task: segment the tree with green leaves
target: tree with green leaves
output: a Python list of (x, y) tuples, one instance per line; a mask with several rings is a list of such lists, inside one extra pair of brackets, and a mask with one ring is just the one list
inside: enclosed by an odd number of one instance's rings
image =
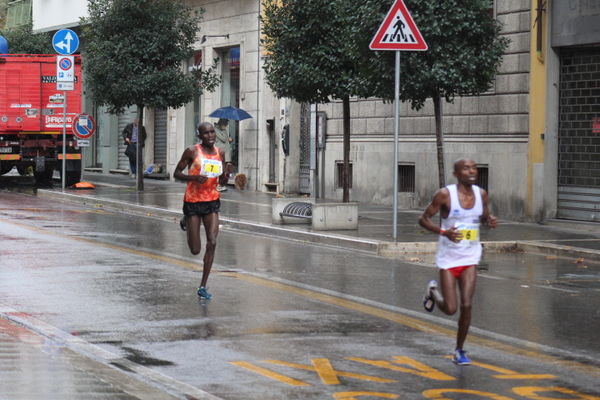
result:
[(409, 78), (403, 80), (401, 87), (401, 99), (409, 101), (413, 109), (420, 109), (428, 98), (432, 98), (435, 115), (439, 181), (440, 188), (445, 186), (445, 175), (443, 159), (442, 99), (452, 103), (456, 96), (478, 95), (489, 90), (502, 61), (502, 57), (509, 43), (507, 38), (500, 36), (501, 24), (493, 18), (493, 0), (460, 0), (416, 1), (412, 0), (407, 5), (429, 47), (425, 52), (410, 52), (403, 54), (402, 73)]
[(0, 30), (0, 35), (4, 36), (9, 45), (9, 49), (12, 54), (53, 54), (55, 53), (52, 46), (52, 38), (49, 33), (45, 32), (33, 34), (32, 29), (32, 23), (30, 22), (27, 24), (1, 31)]
[[(394, 82), (395, 58), (392, 51), (371, 51), (368, 46), (392, 4), (389, 0), (264, 0), (263, 43), (269, 55), (265, 62), (266, 80), (278, 97), (289, 97), (301, 102), (319, 103), (339, 99), (343, 101), (344, 136), (343, 201), (349, 201), (349, 184), (348, 180), (350, 129), (350, 97), (378, 97), (389, 101), (394, 99)], [(492, 82), (507, 44), (506, 40), (499, 36), (500, 26), (490, 13), (493, 0), (447, 0), (431, 1), (406, 0), (406, 4), (429, 47), (427, 52), (404, 52), (400, 69), (403, 75), (411, 78), (401, 80), (401, 100), (410, 102), (413, 109), (420, 109), (428, 98), (432, 98), (436, 115), (436, 136), (441, 144), (441, 98), (451, 102), (458, 95), (473, 95), (486, 91)], [(438, 153), (441, 186), (443, 184), (443, 148), (439, 144)]]
[[(110, 112), (117, 113), (132, 105), (137, 105), (139, 120), (143, 121), (143, 107), (165, 108), (170, 107), (180, 107), (191, 101), (195, 94), (214, 90), (220, 82), (220, 78), (216, 73), (216, 59), (211, 67), (185, 72), (183, 63), (194, 55), (194, 44), (203, 10), (193, 10), (180, 0), (88, 0), (88, 18), (82, 19), (83, 31), (83, 63), (88, 87), (96, 104), (106, 106)], [(143, 187), (142, 173), (138, 173), (138, 189)], [(141, 152), (138, 147), (138, 161)]]

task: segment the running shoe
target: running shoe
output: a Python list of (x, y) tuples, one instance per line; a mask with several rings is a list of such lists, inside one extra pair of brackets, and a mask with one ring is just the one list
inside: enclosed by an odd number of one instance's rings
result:
[(423, 302), (424, 307), (427, 312), (432, 312), (434, 309), (435, 305), (435, 301), (431, 292), (432, 290), (436, 290), (438, 286), (438, 285), (437, 281), (433, 280), (432, 280), (428, 283), (427, 287)]
[(205, 287), (200, 287), (199, 289), (198, 287), (197, 293), (199, 297), (209, 300), (212, 298), (212, 294), (209, 293)]
[(185, 216), (180, 219), (180, 228), (184, 231), (186, 231), (187, 225), (186, 218)]
[(453, 358), (453, 362), (458, 365), (469, 365), (471, 364), (471, 360), (466, 356), (466, 352), (460, 349), (456, 349)]

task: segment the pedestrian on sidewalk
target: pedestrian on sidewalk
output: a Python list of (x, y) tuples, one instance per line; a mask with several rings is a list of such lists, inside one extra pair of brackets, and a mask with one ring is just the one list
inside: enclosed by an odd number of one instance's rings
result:
[[(127, 124), (122, 133), (122, 136), (127, 147), (126, 148), (125, 153), (129, 160), (130, 166), (130, 176), (133, 177), (136, 175), (138, 161), (137, 158), (137, 146), (139, 142), (143, 148), (147, 136), (145, 128), (143, 125), (139, 125), (139, 118), (135, 118), (133, 122)], [(143, 165), (140, 165), (139, 169), (143, 171)]]
[[(215, 146), (216, 136), (214, 127), (211, 123), (205, 122), (198, 126), (197, 133), (200, 143), (189, 147), (184, 151), (174, 171), (174, 177), (179, 180), (187, 182), (187, 188), (184, 197), (183, 211), (184, 217), (181, 222), (181, 226), (187, 233), (187, 240), (191, 253), (195, 255), (200, 254), (201, 248), (200, 225), (204, 225), (207, 243), (203, 260), (203, 269), (201, 281), (197, 293), (201, 298), (209, 299), (213, 296), (207, 291), (207, 282), (213, 263), (219, 226), (220, 194), (217, 190), (217, 185), (227, 181), (227, 176), (224, 152)], [(187, 168), (187, 174), (182, 173)]]
[[(477, 186), (477, 165), (472, 159), (461, 159), (455, 162), (453, 173), (459, 183), (447, 186), (437, 191), (432, 200), (419, 219), (419, 224), (426, 229), (439, 235), (436, 263), (439, 269), (441, 294), (438, 289), (438, 281), (432, 280), (428, 284), (424, 300), (424, 308), (431, 313), (436, 305), (447, 315), (455, 315), (458, 307), (458, 294), (460, 294), (460, 312), (456, 344), (453, 360), (456, 364), (467, 365), (471, 363), (463, 348), (471, 322), (472, 302), (476, 284), (477, 272), (476, 266), (481, 259), (482, 249), (479, 232), (481, 222), (494, 229), (497, 224), (496, 218), (489, 213), (487, 192)], [(439, 212), (441, 216), (441, 227), (433, 223), (432, 219)]]

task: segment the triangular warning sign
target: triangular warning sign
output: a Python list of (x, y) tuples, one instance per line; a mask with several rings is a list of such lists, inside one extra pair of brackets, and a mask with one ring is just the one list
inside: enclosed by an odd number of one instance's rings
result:
[(429, 49), (402, 0), (396, 0), (388, 12), (384, 20), (369, 46), (371, 50), (412, 50), (421, 51)]

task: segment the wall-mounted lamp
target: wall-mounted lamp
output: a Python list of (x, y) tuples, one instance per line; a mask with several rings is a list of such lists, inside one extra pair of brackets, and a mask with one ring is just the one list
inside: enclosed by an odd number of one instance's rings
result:
[(207, 39), (207, 38), (220, 37), (224, 38), (229, 39), (229, 34), (224, 34), (226, 35), (203, 35), (201, 39), (201, 44), (205, 43)]

